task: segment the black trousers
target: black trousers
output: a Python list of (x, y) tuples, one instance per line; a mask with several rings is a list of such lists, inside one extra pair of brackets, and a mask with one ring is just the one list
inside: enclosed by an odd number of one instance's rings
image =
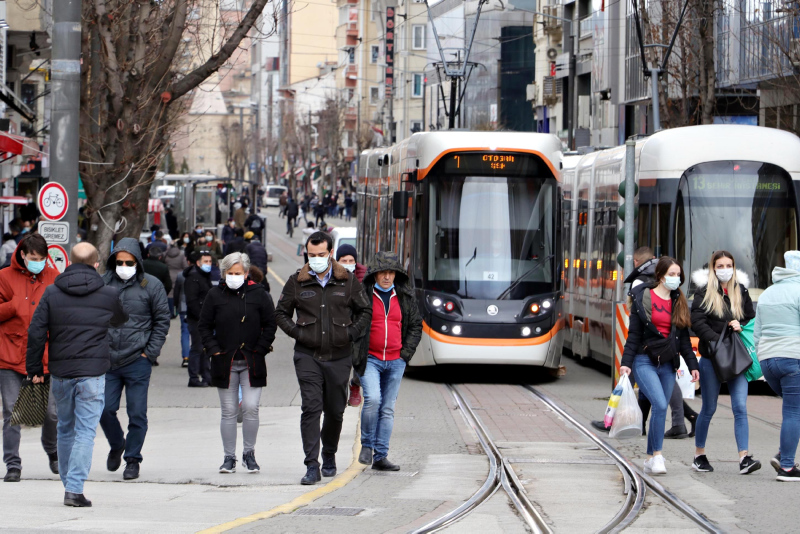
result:
[(187, 318), (187, 324), (189, 329), (191, 342), (191, 347), (189, 355), (189, 362), (188, 371), (190, 383), (195, 383), (201, 381), (211, 384), (210, 358), (206, 356), (203, 350), (202, 340), (198, 327), (198, 321)]
[[(352, 365), (350, 356), (337, 360), (322, 362), (307, 354), (295, 352), (293, 359), (301, 393), (301, 433), (305, 457), (304, 465), (319, 467), (320, 444), (321, 440), (323, 459), (334, 456), (337, 451), (342, 425), (344, 411), (347, 403), (347, 391)], [(324, 420), (320, 429), (320, 418), (324, 412)]]

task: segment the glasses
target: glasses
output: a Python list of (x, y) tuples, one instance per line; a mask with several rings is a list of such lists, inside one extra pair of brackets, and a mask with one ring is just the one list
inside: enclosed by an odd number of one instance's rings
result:
[(136, 261), (134, 260), (116, 260), (116, 266), (125, 266), (132, 267), (136, 265)]

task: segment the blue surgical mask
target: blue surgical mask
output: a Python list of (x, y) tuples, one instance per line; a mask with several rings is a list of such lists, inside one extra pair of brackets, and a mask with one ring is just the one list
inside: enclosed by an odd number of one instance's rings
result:
[(681, 282), (679, 276), (665, 276), (664, 280), (664, 284), (668, 289), (673, 290), (677, 290), (680, 286)]
[(206, 273), (210, 273), (212, 269), (212, 265), (208, 264), (204, 264), (200, 266), (200, 268), (201, 270)]
[(374, 287), (375, 289), (385, 293), (392, 291), (395, 287), (395, 285), (393, 284), (388, 288), (384, 289), (383, 287), (376, 283)]
[(24, 234), (28, 233), (30, 229), (31, 228), (25, 227), (24, 226), (21, 230), (21, 233)]
[(329, 261), (329, 255), (324, 257), (309, 257), (308, 261), (310, 269), (316, 273), (321, 273), (326, 271), (328, 267)]
[(33, 274), (39, 274), (44, 268), (46, 264), (46, 260), (36, 261), (26, 260), (27, 270)]

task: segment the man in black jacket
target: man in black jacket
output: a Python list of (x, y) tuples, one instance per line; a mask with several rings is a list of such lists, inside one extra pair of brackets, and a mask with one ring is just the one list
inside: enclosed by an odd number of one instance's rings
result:
[[(128, 481), (137, 478), (142, 457), (141, 453), (147, 430), (147, 399), (152, 368), (161, 352), (170, 324), (170, 314), (166, 292), (157, 278), (144, 272), (138, 241), (132, 238), (122, 238), (108, 259), (106, 273), (102, 276), (106, 285), (116, 290), (130, 319), (123, 325), (109, 330), (111, 350), (111, 369), (106, 375), (105, 407), (100, 422), (111, 448), (107, 461), (107, 469), (112, 472), (119, 469), (123, 456), (126, 462), (123, 478)], [(129, 422), (126, 437), (117, 416), (123, 389), (126, 395), (126, 409)]]
[(111, 363), (107, 329), (124, 324), (128, 319), (114, 289), (106, 286), (95, 268), (99, 267), (97, 250), (90, 243), (79, 243), (73, 247), (70, 257), (72, 263), (45, 291), (30, 323), (26, 359), (27, 374), (37, 383), (43, 380), (43, 356), (45, 345), (49, 341), (49, 365), (52, 393), (56, 401), (58, 414), (58, 445), (59, 471), (65, 490), (64, 505), (80, 507), (91, 506), (91, 502), (83, 496), (83, 486), (90, 469), (97, 425), (104, 407), (105, 373), (110, 369)]
[(192, 258), (193, 265), (184, 270), (184, 282), (183, 291), (186, 304), (186, 320), (190, 333), (191, 345), (188, 370), (189, 376), (188, 387), (209, 387), (211, 380), (209, 357), (203, 353), (203, 346), (198, 324), (203, 303), (212, 286), (211, 280), (212, 256), (208, 250), (201, 250), (193, 253)]
[(265, 248), (258, 235), (251, 232), (247, 232), (244, 237), (247, 244), (245, 250), (245, 252), (250, 259), (251, 265), (254, 265), (260, 269), (265, 276), (267, 275), (267, 270), (268, 256)]
[[(294, 362), (302, 399), (301, 429), (307, 472), (300, 482), (306, 486), (320, 481), (320, 438), (322, 442), (322, 475), (331, 477), (336, 475), (335, 454), (337, 450), (347, 398), (347, 387), (352, 366), (351, 350), (353, 341), (359, 338), (370, 325), (372, 313), (372, 304), (358, 280), (332, 258), (332, 237), (321, 231), (310, 235), (306, 245), (310, 262), (289, 278), (285, 285), (276, 309), (276, 319), (279, 327), (296, 341), (294, 349)], [(325, 416), (320, 433), (320, 416), (324, 412)], [(293, 320), (296, 311), (297, 319)]]
[(167, 294), (171, 293), (172, 287), (172, 282), (169, 271), (169, 267), (164, 263), (165, 251), (161, 248), (152, 246), (147, 249), (148, 257), (143, 262), (144, 272), (157, 278), (162, 284)]
[(256, 213), (252, 213), (246, 220), (244, 225), (246, 230), (254, 233), (259, 239), (263, 239), (264, 220)]

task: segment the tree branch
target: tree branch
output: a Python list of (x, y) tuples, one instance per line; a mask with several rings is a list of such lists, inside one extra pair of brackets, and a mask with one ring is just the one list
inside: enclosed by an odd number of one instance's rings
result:
[(187, 0), (176, 0), (175, 8), (166, 21), (170, 24), (168, 33), (165, 38), (162, 46), (154, 63), (154, 67), (150, 73), (149, 84), (151, 88), (157, 87), (162, 81), (164, 77), (173, 63), (175, 55), (181, 43), (185, 25), (188, 8), (188, 4)]

